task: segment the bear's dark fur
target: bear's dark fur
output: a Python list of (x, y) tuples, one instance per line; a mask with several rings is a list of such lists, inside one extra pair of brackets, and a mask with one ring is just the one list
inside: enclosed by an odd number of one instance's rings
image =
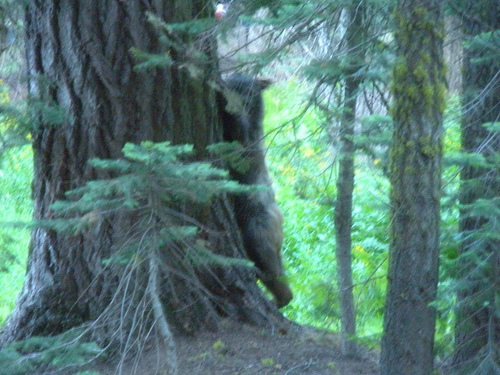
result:
[(278, 307), (283, 307), (291, 301), (293, 295), (286, 278), (281, 255), (283, 232), (282, 228), (283, 216), (276, 202), (265, 160), (265, 154), (263, 142), (263, 118), (264, 112), (262, 96), (262, 92), (271, 82), (264, 80), (260, 80), (238, 75), (226, 80), (224, 85), (223, 106), (222, 116), (224, 141), (238, 141), (243, 146), (242, 157), (249, 164), (244, 173), (231, 168), (231, 177), (243, 184), (253, 184), (266, 185), (267, 189), (248, 194), (239, 194), (234, 196), (235, 213), (248, 257), (254, 262), (261, 272), (260, 277), (262, 281), (275, 297)]

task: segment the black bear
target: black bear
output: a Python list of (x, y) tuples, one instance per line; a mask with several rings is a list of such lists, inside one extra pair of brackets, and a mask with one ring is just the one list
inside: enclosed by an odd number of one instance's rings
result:
[(234, 196), (235, 214), (241, 233), (244, 246), (248, 256), (255, 264), (262, 273), (258, 276), (274, 296), (278, 307), (286, 306), (291, 300), (293, 295), (287, 281), (281, 256), (281, 249), (283, 237), (283, 231), (282, 226), (283, 216), (276, 202), (265, 160), (265, 152), (263, 142), (263, 120), (264, 110), (262, 92), (270, 83), (270, 81), (254, 79), (239, 74), (225, 80), (222, 107), (223, 139), (228, 142), (237, 141), (242, 145), (242, 158), (245, 162), (244, 172), (230, 167), (231, 177), (243, 184), (255, 184), (264, 185), (269, 188), (248, 194), (238, 194)]

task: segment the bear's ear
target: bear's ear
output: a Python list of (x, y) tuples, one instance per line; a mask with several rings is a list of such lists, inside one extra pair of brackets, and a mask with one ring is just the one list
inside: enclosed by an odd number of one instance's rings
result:
[(269, 87), (269, 86), (273, 84), (273, 81), (270, 79), (258, 79), (257, 82), (261, 91), (263, 91)]

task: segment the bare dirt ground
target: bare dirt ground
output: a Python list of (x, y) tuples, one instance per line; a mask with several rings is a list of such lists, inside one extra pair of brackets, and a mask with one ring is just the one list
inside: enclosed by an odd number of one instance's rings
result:
[(229, 321), (225, 321), (217, 332), (206, 332), (192, 341), (186, 340), (178, 343), (180, 361), (181, 374), (205, 374), (236, 375), (278, 374), (295, 375), (303, 374), (318, 375), (322, 374), (337, 375), (374, 375), (378, 374), (375, 360), (366, 355), (364, 359), (353, 359), (345, 358), (340, 355), (338, 338), (333, 334), (310, 329), (294, 329), (287, 332), (278, 330), (274, 332), (267, 332), (262, 329), (236, 323)]
[[(265, 330), (225, 319), (220, 325), (219, 330), (199, 332), (195, 337), (177, 337), (176, 341), (180, 375), (371, 375), (379, 375), (375, 354), (366, 351), (358, 358), (346, 358), (340, 354), (338, 337), (334, 334), (309, 328), (301, 327), (286, 329), (278, 327), (274, 330)], [(131, 375), (167, 375), (166, 371), (159, 368), (157, 355), (150, 352), (138, 362), (126, 364), (124, 374)], [(101, 368), (101, 373), (112, 374), (117, 372), (109, 372)]]

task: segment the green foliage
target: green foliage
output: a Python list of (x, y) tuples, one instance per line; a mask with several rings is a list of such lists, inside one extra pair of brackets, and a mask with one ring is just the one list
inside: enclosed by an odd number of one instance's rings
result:
[[(328, 135), (323, 126), (325, 118), (321, 112), (304, 107), (306, 93), (301, 91), (302, 86), (292, 81), (287, 85), (276, 85), (266, 93), (266, 125), (268, 145), (268, 158), (279, 204), (285, 216), (284, 258), (287, 263), (287, 272), (294, 294), (294, 300), (284, 311), (288, 317), (300, 323), (339, 330), (339, 312), (336, 270), (333, 210), (336, 178), (335, 154), (330, 145)], [(388, 182), (378, 165), (380, 160), (375, 157), (371, 163), (361, 156), (357, 160), (357, 182), (354, 199), (353, 253), (354, 291), (358, 314), (360, 335), (368, 337), (381, 335), (382, 318), (386, 285), (385, 277), (386, 267), (388, 212), (387, 200)]]
[(498, 1), (472, 1), (458, 0), (451, 10), (467, 17), (463, 18), (463, 31), (465, 35), (464, 54), (464, 68), (463, 138), (466, 155), (460, 155), (453, 160), (462, 170), (460, 192), (461, 203), (460, 210), (460, 251), (455, 255), (456, 259), (454, 291), (459, 293), (456, 304), (457, 330), (455, 350), (459, 360), (468, 362), (472, 365), (463, 373), (498, 373), (497, 342), (495, 334), (499, 329), (498, 318), (499, 314), (498, 297), (500, 293), (498, 286), (498, 263), (500, 208), (499, 196), (500, 186), (500, 137), (497, 106), (500, 96), (498, 82), (500, 30), (499, 17), (500, 5)]
[(140, 70), (144, 69), (146, 70), (156, 68), (165, 68), (169, 67), (173, 65), (173, 61), (170, 55), (166, 53), (164, 54), (155, 54), (147, 53), (136, 48), (132, 48), (131, 51), (135, 57), (143, 62), (136, 65), (134, 67), (135, 70)]
[(14, 74), (19, 74), (24, 68), (22, 62), (23, 47), (24, 29), (24, 9), (27, 3), (27, 0), (0, 0), (0, 56), (1, 64), (0, 68), (3, 77), (10, 76)]
[(102, 355), (102, 351), (97, 344), (90, 342), (86, 342), (80, 338), (83, 331), (80, 329), (73, 329), (59, 335), (48, 337), (42, 337), (34, 336), (26, 340), (18, 341), (9, 344), (0, 351), (0, 361), (2, 364), (2, 375), (26, 375), (64, 368), (70, 368), (74, 369), (86, 364)]
[(250, 159), (242, 157), (243, 146), (239, 142), (235, 141), (236, 142), (221, 142), (213, 145), (209, 145), (207, 149), (214, 154), (220, 157), (234, 170), (240, 173), (246, 173), (251, 166)]
[(458, 208), (459, 175), (460, 169), (452, 161), (461, 148), (460, 133), (460, 116), (461, 106), (460, 97), (452, 96), (448, 99), (444, 119), (444, 131), (443, 148), (444, 152), (441, 205), (441, 233), (440, 244), (441, 248), (440, 265), (440, 274), (437, 298), (433, 305), (437, 308), (437, 316), (435, 340), (435, 348), (437, 356), (442, 358), (448, 355), (452, 351), (455, 319), (454, 310), (456, 298), (453, 288), (456, 278), (456, 262), (458, 254), (459, 239), (457, 234), (458, 228), (459, 206)]
[[(192, 220), (178, 220), (182, 216), (180, 206), (186, 204), (206, 206), (223, 193), (246, 193), (255, 191), (258, 187), (241, 185), (229, 178), (228, 171), (215, 167), (209, 163), (192, 161), (193, 146), (189, 145), (172, 146), (167, 142), (161, 143), (143, 142), (139, 145), (128, 143), (123, 148), (124, 158), (115, 160), (92, 159), (89, 164), (112, 177), (90, 181), (85, 185), (66, 193), (67, 200), (54, 202), (50, 207), (60, 215), (58, 219), (38, 222), (38, 224), (60, 231), (75, 233), (91, 228), (106, 217), (119, 213), (130, 213), (136, 220), (134, 232), (121, 244), (114, 244), (121, 251), (106, 263), (112, 261), (119, 264), (126, 264), (138, 258), (141, 249), (155, 250), (177, 243), (188, 244), (184, 259), (194, 265), (211, 264), (242, 266), (252, 266), (249, 260), (233, 259), (214, 254), (205, 248), (203, 241), (196, 239), (198, 231), (196, 226), (191, 225)], [(211, 151), (220, 151), (218, 145), (212, 145)]]
[[(302, 83), (292, 80), (287, 84), (277, 84), (266, 93), (267, 155), (279, 203), (285, 215), (284, 257), (295, 298), (284, 311), (291, 319), (320, 327), (339, 329), (339, 314), (333, 220), (336, 174), (335, 133), (328, 133), (323, 124), (333, 125), (342, 113), (341, 100), (330, 100), (328, 111), (313, 110), (304, 105), (309, 99)], [(218, 194), (252, 191), (229, 180), (226, 172), (204, 163), (192, 163), (191, 149), (187, 146), (145, 143), (141, 145), (126, 145), (123, 160), (93, 160), (92, 164), (104, 178), (68, 193), (68, 200), (54, 204), (53, 208), (62, 216), (59, 220), (42, 224), (74, 234), (89, 229), (108, 216), (126, 211), (138, 214), (138, 224), (128, 245), (116, 244), (121, 251), (105, 262), (124, 265), (140, 260), (139, 248), (156, 249), (167, 244), (184, 242), (190, 244), (182, 256), (194, 266), (209, 264), (249, 266), (250, 261), (230, 259), (211, 253), (203, 241), (197, 240), (197, 227), (175, 217), (175, 204), (208, 205)], [(353, 250), (354, 293), (358, 317), (358, 333), (366, 339), (380, 337), (386, 285), (388, 209), (387, 151), (392, 124), (391, 117), (376, 114), (361, 118), (354, 142), (359, 152), (356, 159), (356, 185), (354, 200)], [(441, 275), (438, 298), (435, 303), (438, 313), (436, 348), (439, 356), (449, 352), (452, 344), (458, 251), (458, 175), (462, 166), (499, 169), (499, 153), (487, 157), (479, 153), (461, 154), (458, 117), (459, 99), (452, 97), (444, 142), (446, 167), (443, 174)], [(350, 56), (313, 61), (306, 72), (312, 78), (335, 85), (353, 72), (367, 81), (364, 88), (385, 89), (376, 85), (387, 81), (387, 69), (393, 58), (391, 38), (384, 27), (368, 52), (367, 65), (362, 67), (357, 59)], [(27, 147), (3, 153), (0, 170), (0, 200), (5, 217), (10, 221), (27, 221), (31, 215), (30, 184), (32, 173), (31, 150)], [(15, 296), (21, 286), (29, 237), (28, 231), (2, 226), (0, 230), (0, 283), (3, 287), (0, 293), (0, 322), (13, 307)], [(283, 29), (315, 17), (319, 26), (346, 3), (315, 1), (248, 1), (246, 10), (251, 13), (261, 6), (269, 7), (271, 18), (242, 17), (245, 21), (271, 25)], [(141, 63), (135, 69), (148, 69), (173, 65), (170, 51), (175, 51), (188, 61), (206, 58), (197, 53), (189, 55), (182, 38), (189, 38), (212, 27), (213, 21), (168, 25), (154, 18), (150, 18), (164, 34), (161, 38), (166, 53), (156, 55), (137, 50), (131, 51)], [(482, 199), (466, 207), (470, 216), (488, 217), (494, 220), (473, 235), (481, 244), (498, 239), (499, 228), (493, 226), (498, 220), (500, 206), (497, 198)], [(29, 143), (25, 127), (17, 119), (19, 113), (4, 99), (0, 119), (2, 146)], [(45, 364), (57, 364), (57, 350), (35, 337), (32, 342), (2, 353), (9, 361), (26, 354)], [(498, 32), (481, 34), (468, 42), (469, 50), (480, 50), (486, 46), (491, 54), (476, 58), (475, 63), (492, 64), (500, 60), (492, 54), (498, 44)], [(234, 168), (246, 169), (239, 156), (242, 147), (236, 143), (221, 143), (209, 149)], [(64, 119), (64, 110), (39, 102), (44, 122), (57, 125)], [(276, 48), (244, 59), (254, 59), (262, 67), (284, 51)], [(89, 344), (75, 349), (74, 363), (78, 363), (96, 348)], [(492, 270), (477, 254), (469, 254), (478, 264), (479, 278)], [(385, 2), (384, 9), (372, 13), (372, 20), (386, 15), (393, 2)], [(486, 124), (491, 132), (498, 132), (498, 123)], [(415, 82), (422, 79), (422, 69), (415, 69)], [(167, 214), (159, 208), (173, 205), (174, 209)], [(481, 181), (471, 181), (471, 188), (479, 188)], [(64, 345), (57, 339), (51, 344), (62, 349)], [(380, 6), (379, 2), (369, 1), (370, 6)], [(437, 93), (424, 92), (428, 98)], [(13, 4), (4, 0), (0, 4)]]
[(193, 48), (194, 42), (197, 38), (204, 38), (211, 32), (217, 21), (211, 17), (203, 17), (203, 14), (199, 14), (197, 18), (193, 19), (189, 17), (189, 21), (183, 22), (167, 23), (155, 14), (147, 12), (148, 20), (158, 31), (158, 40), (163, 50), (161, 53), (151, 53), (135, 48), (130, 49), (132, 53), (140, 62), (133, 68), (136, 70), (147, 70), (170, 67), (175, 64), (179, 67), (188, 71), (193, 78), (199, 78), (203, 73), (204, 66), (208, 61), (209, 57), (206, 55), (209, 50), (203, 51), (198, 48)]
[(481, 33), (476, 35), (465, 43), (465, 47), (477, 57), (470, 60), (473, 64), (489, 66), (492, 68), (500, 66), (498, 60), (500, 53), (498, 50), (498, 46), (500, 46), (500, 30), (498, 29), (490, 32)]
[[(22, 111), (24, 110), (22, 106), (12, 104), (7, 91), (4, 91), (0, 96), (0, 158), (2, 158), (3, 154), (12, 148), (20, 147), (28, 145), (30, 141), (30, 127)], [(0, 85), (2, 89), (7, 90), (7, 88)]]
[(123, 150), (126, 159), (112, 160), (93, 159), (89, 163), (96, 168), (119, 175), (110, 179), (97, 180), (88, 182), (85, 186), (68, 192), (67, 196), (70, 200), (79, 197), (79, 199), (71, 202), (61, 201), (52, 204), (53, 209), (63, 214), (86, 213), (96, 210), (108, 211), (123, 208), (135, 209), (153, 203), (147, 200), (153, 196), (159, 203), (166, 204), (173, 202), (189, 202), (205, 204), (209, 203), (214, 196), (223, 192), (244, 192), (249, 190), (234, 181), (228, 180), (228, 171), (217, 168), (208, 163), (194, 162), (184, 163), (178, 159), (192, 154), (192, 146), (188, 145), (178, 146), (170, 146), (169, 142), (161, 143), (144, 142), (140, 145), (126, 144)]
[[(274, 85), (266, 94), (266, 124), (268, 147), (268, 159), (279, 204), (285, 215), (285, 231), (284, 258), (287, 263), (287, 271), (295, 296), (290, 305), (284, 309), (287, 316), (297, 322), (335, 330), (339, 329), (339, 315), (333, 219), (336, 171), (335, 162), (336, 156), (323, 125), (325, 118), (321, 113), (304, 107), (306, 93), (300, 90), (304, 86), (291, 80), (287, 85)], [(355, 140), (359, 153), (356, 160), (356, 181), (354, 194), (353, 253), (354, 294), (357, 311), (358, 331), (362, 342), (371, 343), (381, 336), (385, 297), (388, 242), (388, 199), (389, 183), (386, 177), (387, 159), (387, 148), (393, 122), (385, 116), (371, 115), (361, 119), (362, 133)], [(453, 284), (458, 241), (457, 235), (458, 221), (457, 193), (459, 180), (457, 167), (448, 163), (443, 175), (442, 248), (442, 273), (438, 301), (437, 344), (439, 354), (449, 353), (452, 345), (454, 323), (453, 306), (455, 302), (454, 295), (450, 289)], [(449, 156), (460, 150), (460, 126), (459, 122), (460, 102), (457, 97), (451, 97), (445, 115), (445, 129), (444, 148)]]
[[(0, 170), (0, 204), (2, 208), (3, 221), (0, 225), (0, 284), (2, 288), (0, 292), (0, 325), (14, 307), (15, 299), (21, 288), (25, 271), (25, 264), (30, 236), (25, 224), (12, 226), (12, 222), (27, 222), (31, 219), (32, 203), (30, 196), (30, 187), (32, 168), (30, 154), (18, 160), (3, 161)], [(25, 169), (21, 170), (15, 171), (20, 167)]]
[(25, 127), (18, 120), (17, 112), (11, 104), (7, 88), (0, 84), (2, 92), (0, 96), (0, 203), (2, 209), (2, 218), (0, 222), (0, 284), (2, 288), (0, 292), (0, 324), (3, 322), (14, 306), (15, 298), (21, 287), (25, 270), (25, 262), (29, 240), (29, 233), (26, 229), (26, 224), (20, 224), (12, 225), (12, 223), (26, 223), (31, 220), (32, 204), (30, 188), (33, 170), (31, 148), (25, 145), (30, 141)]
[(29, 240), (29, 233), (23, 224), (10, 225), (14, 223), (28, 222), (31, 218), (32, 208), (32, 201), (30, 197), (31, 180), (33, 171), (29, 132), (30, 127), (25, 115), (25, 107), (18, 103), (12, 103), (9, 85), (17, 81), (24, 68), (20, 62), (24, 53), (22, 43), (24, 33), (22, 12), (24, 6), (23, 1), (9, 0), (0, 0), (0, 75), (6, 79), (0, 79), (0, 207), (2, 207), (2, 218), (0, 222), (0, 283), (2, 287), (0, 291), (0, 326), (14, 306), (15, 299), (22, 285)]

